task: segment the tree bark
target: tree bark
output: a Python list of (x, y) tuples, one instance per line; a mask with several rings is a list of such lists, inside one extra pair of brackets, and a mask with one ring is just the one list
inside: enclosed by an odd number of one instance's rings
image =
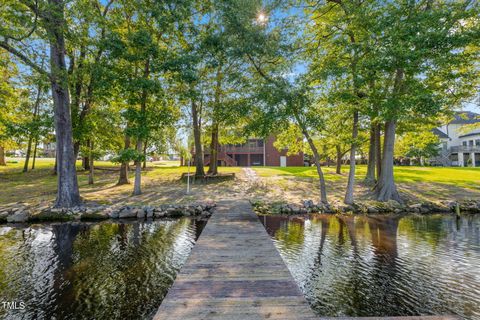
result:
[(368, 157), (367, 170), (366, 176), (364, 180), (365, 184), (374, 184), (375, 182), (375, 177), (376, 155), (376, 148), (375, 129), (375, 125), (371, 124), (370, 132), (369, 145)]
[(37, 153), (38, 141), (38, 137), (35, 138), (34, 149), (32, 163), (31, 171), (32, 170), (36, 169), (35, 168), (36, 159)]
[[(86, 156), (82, 158), (82, 165), (84, 170), (88, 171), (90, 168), (90, 157), (88, 156)], [(88, 147), (89, 146), (89, 142), (87, 142)]]
[[(141, 173), (142, 167), (141, 169), (142, 161), (138, 158), (135, 162), (136, 167), (135, 168), (135, 173), (134, 188), (133, 195), (139, 195), (142, 193), (141, 190)], [(140, 155), (142, 152), (142, 141), (141, 139), (137, 139), (136, 148), (138, 154)]]
[[(119, 179), (117, 183), (117, 185), (131, 184), (130, 183), (128, 173), (128, 162), (123, 162), (121, 163)], [(126, 133), (124, 143), (124, 150), (128, 150), (130, 147), (130, 138)]]
[(336, 145), (336, 152), (337, 156), (336, 157), (336, 174), (341, 174), (341, 168), (342, 162), (341, 164), (343, 154), (342, 153), (339, 145)]
[(303, 134), (307, 141), (313, 153), (314, 157), (314, 161), (319, 179), (320, 195), (320, 202), (324, 204), (328, 204), (328, 200), (327, 196), (325, 180), (324, 177), (320, 162), (320, 156), (318, 150), (315, 145), (308, 131), (307, 130), (306, 126), (301, 120), (300, 116), (296, 113), (293, 114), (297, 122), (301, 129)]
[(196, 168), (195, 175), (197, 177), (203, 178), (205, 175), (204, 167), (203, 150), (201, 140), (201, 124), (199, 120), (198, 108), (194, 100), (192, 99), (191, 107), (193, 124), (194, 137), (195, 149), (195, 164)]
[(76, 141), (75, 143), (74, 141), (74, 152), (75, 162), (78, 158), (80, 149), (80, 142)]
[(381, 174), (382, 164), (382, 155), (381, 134), (381, 126), (382, 125), (378, 124), (375, 127), (375, 145), (376, 151), (375, 149), (376, 154), (375, 158), (376, 162), (376, 180), (378, 181), (379, 178)]
[[(135, 170), (135, 175), (134, 188), (133, 195), (141, 195), (141, 178), (142, 162), (139, 157), (135, 162), (136, 167)], [(147, 92), (144, 87), (142, 94), (141, 107), (140, 113), (141, 111), (141, 119), (146, 119), (145, 114), (146, 116)], [(136, 144), (136, 148), (138, 155), (143, 154), (143, 138), (140, 134), (138, 134)], [(151, 59), (147, 58), (144, 69), (143, 77), (148, 79), (150, 72), (150, 60)], [(142, 123), (142, 125), (147, 125), (146, 123)]]
[(31, 155), (32, 142), (33, 138), (32, 134), (31, 133), (28, 140), (26, 156), (24, 166), (22, 172), (26, 173), (27, 171), (28, 173), (29, 162)]
[(210, 161), (208, 173), (210, 175), (218, 175), (218, 151), (219, 143), (218, 145), (219, 135), (219, 125), (217, 117), (218, 111), (220, 108), (221, 99), (222, 91), (222, 83), (223, 77), (222, 68), (223, 64), (221, 62), (217, 69), (216, 77), (216, 81), (214, 103), (214, 108), (212, 126), (212, 131), (210, 149)]
[(58, 161), (57, 156), (57, 151), (55, 151), (55, 160), (52, 173), (53, 175), (57, 175), (58, 168), (57, 165)]
[(354, 200), (354, 195), (353, 197), (355, 180), (356, 158), (356, 148), (358, 133), (358, 121), (359, 115), (357, 110), (355, 110), (353, 116), (352, 142), (350, 152), (350, 164), (349, 175), (346, 192), (344, 202), (347, 204), (353, 204)]
[(212, 124), (212, 132), (210, 148), (210, 161), (208, 173), (210, 175), (217, 175), (218, 173), (218, 143), (219, 129), (218, 122), (217, 124), (216, 122)]
[(145, 140), (145, 142), (143, 146), (143, 153), (145, 156), (145, 157), (143, 161), (142, 169), (145, 170), (147, 166), (147, 159), (146, 155), (147, 149), (147, 140)]
[(326, 186), (324, 177), (320, 162), (320, 156), (311, 138), (307, 138), (307, 140), (313, 153), (314, 153), (314, 160), (318, 176), (319, 176), (320, 196), (320, 202), (326, 204), (328, 204), (328, 202), (326, 190)]
[[(31, 150), (32, 144), (34, 137), (34, 132), (30, 132), (29, 134), (29, 138), (27, 148), (25, 163), (24, 165), (23, 172), (27, 172), (28, 171), (30, 156), (31, 158)], [(37, 119), (37, 116), (40, 103), (41, 93), (41, 86), (42, 85), (38, 84), (36, 98), (34, 103), (33, 118), (34, 123)]]
[(5, 151), (4, 147), (2, 146), (0, 146), (0, 166), (6, 166)]
[(58, 184), (57, 198), (55, 204), (56, 207), (72, 207), (81, 204), (76, 172), (73, 145), (73, 137), (67, 73), (65, 61), (65, 44), (63, 31), (66, 30), (64, 16), (64, 4), (63, 0), (47, 0), (51, 7), (48, 11), (47, 23), (48, 27), (47, 29), (50, 36), (50, 62), (52, 75), (51, 79), (52, 95), (55, 111), (55, 120), (56, 140)]
[(394, 148), (396, 125), (396, 120), (389, 120), (385, 122), (384, 143), (382, 163), (382, 170), (377, 183), (376, 188), (376, 196), (378, 201), (384, 202), (390, 200), (395, 200), (400, 202), (401, 200), (394, 181), (393, 168), (393, 160)]
[(89, 162), (89, 177), (88, 184), (93, 185), (94, 183), (94, 156), (93, 158), (94, 142), (92, 141), (91, 140), (89, 145), (90, 149), (90, 153), (88, 158)]

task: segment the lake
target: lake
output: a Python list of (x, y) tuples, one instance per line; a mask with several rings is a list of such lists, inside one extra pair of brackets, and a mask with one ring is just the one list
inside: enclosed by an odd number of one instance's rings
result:
[(327, 316), (391, 316), (455, 314), (464, 319), (480, 319), (480, 216), (464, 216), (458, 219), (450, 215), (404, 216), (352, 216), (312, 215), (304, 217), (259, 216), (292, 274), (311, 306), (318, 315)]
[(180, 218), (173, 220), (167, 220), (119, 222), (106, 221), (98, 223), (88, 223), (82, 222), (42, 224), (14, 227), (0, 224), (0, 301), (15, 302), (18, 310), (7, 310), (0, 307), (0, 317), (7, 319), (144, 319), (152, 318), (175, 278), (178, 271), (184, 263), (206, 222), (189, 218)]

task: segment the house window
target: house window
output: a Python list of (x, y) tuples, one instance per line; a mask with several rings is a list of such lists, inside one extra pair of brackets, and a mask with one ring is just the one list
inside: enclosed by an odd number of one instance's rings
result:
[(480, 139), (476, 139), (475, 142), (475, 146), (480, 146)]
[(467, 141), (463, 141), (462, 144), (462, 145), (466, 147), (467, 145)]
[(473, 146), (474, 145), (474, 141), (473, 140), (469, 140), (469, 146)]

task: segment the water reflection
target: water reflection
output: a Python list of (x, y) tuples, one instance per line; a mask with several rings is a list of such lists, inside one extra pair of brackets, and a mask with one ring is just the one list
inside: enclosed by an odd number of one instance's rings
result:
[(265, 216), (260, 217), (297, 282), (317, 314), (325, 316), (389, 316), (443, 314), (458, 314), (464, 319), (480, 319), (480, 216), (465, 216), (458, 220), (451, 216), (441, 215), (400, 217), (396, 216), (347, 216), (313, 215), (308, 217)]
[(187, 218), (182, 218), (177, 220), (165, 221), (137, 222), (69, 223), (34, 225), (16, 228), (0, 225), (0, 301), (23, 301), (27, 307), (23, 310), (10, 310), (0, 309), (0, 317), (7, 319), (130, 319), (151, 318), (158, 307), (175, 277), (177, 272), (183, 264), (206, 222)]

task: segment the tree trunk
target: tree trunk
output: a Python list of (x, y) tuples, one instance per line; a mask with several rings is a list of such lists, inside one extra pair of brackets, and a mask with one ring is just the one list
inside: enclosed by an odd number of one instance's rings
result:
[[(133, 195), (141, 195), (141, 178), (142, 162), (140, 158), (137, 158), (135, 162), (136, 167), (135, 170), (135, 175), (134, 188)], [(147, 99), (147, 93), (146, 89), (143, 89), (142, 96), (141, 105), (141, 109), (140, 111), (142, 116), (139, 118), (145, 119)], [(136, 144), (136, 148), (138, 155), (141, 155), (143, 151), (143, 137), (138, 133)], [(149, 58), (146, 59), (144, 70), (143, 77), (148, 78), (150, 71), (150, 62)], [(146, 123), (142, 123), (142, 125), (146, 125)], [(145, 156), (145, 154), (142, 155)]]
[(376, 192), (377, 200), (384, 202), (390, 200), (395, 200), (400, 202), (401, 200), (394, 181), (393, 168), (393, 162), (394, 148), (396, 125), (396, 120), (389, 120), (385, 122), (384, 143), (382, 163), (382, 170), (376, 186)]
[[(84, 169), (84, 170), (88, 171), (90, 168), (90, 156), (86, 156), (82, 158), (82, 165)], [(89, 142), (86, 143), (89, 145)]]
[(305, 125), (301, 120), (298, 114), (295, 113), (294, 115), (297, 121), (297, 124), (302, 128), (302, 132), (308, 143), (313, 153), (314, 157), (314, 161), (319, 178), (320, 196), (320, 202), (324, 204), (328, 204), (328, 202), (326, 190), (326, 186), (324, 177), (320, 162), (320, 156), (318, 150), (313, 142), (313, 141), (309, 134)]
[(32, 134), (30, 134), (28, 141), (26, 156), (24, 166), (22, 172), (24, 172), (24, 173), (28, 171), (30, 157), (31, 155), (32, 142), (33, 138)]
[(213, 125), (212, 123), (212, 132), (210, 148), (210, 161), (208, 173), (210, 175), (217, 175), (218, 173), (218, 136), (219, 134), (218, 129), (219, 131), (218, 123), (214, 123)]
[[(140, 195), (141, 193), (141, 171), (142, 161), (138, 158), (135, 162), (136, 167), (135, 169), (135, 173), (134, 188), (133, 195)], [(137, 139), (136, 148), (138, 154), (142, 154), (142, 141), (141, 139)]]
[(57, 151), (55, 151), (55, 160), (52, 173), (53, 175), (57, 175), (58, 168), (57, 165), (58, 162), (57, 157)]
[[(119, 179), (117, 183), (117, 185), (131, 184), (130, 183), (128, 173), (128, 162), (123, 162), (121, 163)], [(130, 138), (126, 133), (124, 143), (124, 150), (128, 150), (130, 147)]]
[(339, 145), (336, 145), (336, 152), (337, 156), (336, 157), (336, 174), (341, 174), (342, 156), (343, 156)]
[(76, 172), (73, 145), (71, 114), (68, 87), (68, 81), (65, 60), (65, 45), (63, 33), (65, 29), (64, 10), (64, 4), (63, 0), (47, 0), (51, 7), (48, 11), (48, 31), (50, 38), (50, 62), (52, 73), (51, 84), (54, 107), (56, 140), (58, 184), (57, 197), (55, 204), (56, 207), (71, 207), (79, 205), (81, 203)]
[(94, 156), (93, 158), (94, 142), (92, 141), (90, 141), (90, 153), (88, 158), (89, 160), (89, 177), (88, 184), (93, 185), (94, 183)]
[(78, 158), (80, 149), (80, 142), (76, 141), (78, 142), (74, 142), (74, 152), (75, 162)]
[(33, 155), (32, 165), (31, 170), (34, 170), (35, 168), (36, 159), (37, 153), (38, 142), (38, 138), (39, 137), (35, 138), (34, 150)]
[(356, 148), (358, 132), (358, 121), (359, 115), (356, 109), (354, 112), (353, 118), (352, 141), (350, 153), (350, 164), (349, 175), (345, 197), (344, 202), (347, 204), (353, 204), (354, 200), (354, 195), (353, 197), (355, 180), (356, 158)]
[[(31, 150), (32, 144), (34, 137), (34, 133), (37, 133), (35, 132), (29, 132), (29, 137), (27, 149), (25, 162), (23, 170), (23, 172), (27, 172), (28, 171), (30, 156), (31, 158)], [(34, 123), (37, 119), (37, 116), (40, 103), (41, 93), (41, 86), (40, 83), (37, 87), (37, 91), (36, 98), (34, 103), (33, 118)]]
[(381, 134), (381, 126), (382, 125), (378, 124), (375, 127), (375, 145), (376, 151), (375, 149), (376, 155), (375, 154), (376, 166), (376, 180), (378, 181), (379, 178), (381, 173), (382, 165), (382, 155)]
[(375, 129), (375, 125), (371, 124), (370, 132), (369, 147), (368, 158), (367, 171), (366, 176), (364, 180), (365, 183), (370, 185), (375, 183), (375, 179), (376, 153), (376, 148)]
[(199, 121), (199, 117), (198, 113), (197, 106), (194, 100), (192, 100), (191, 109), (192, 113), (193, 125), (194, 136), (195, 150), (195, 163), (196, 169), (195, 176), (202, 178), (205, 176), (204, 167), (203, 150), (201, 142), (201, 125)]
[(5, 151), (4, 147), (2, 146), (0, 146), (0, 166), (6, 166)]
[(142, 169), (145, 170), (147, 166), (147, 159), (146, 155), (147, 149), (147, 141), (146, 139), (143, 147), (143, 153), (145, 157), (143, 161)]
[(328, 204), (325, 181), (322, 169), (321, 170), (320, 157), (318, 151), (310, 138), (307, 138), (307, 140), (313, 153), (314, 153), (314, 160), (318, 176), (319, 176), (320, 196), (320, 202), (326, 204)]
[(210, 149), (210, 161), (208, 173), (210, 175), (218, 175), (218, 151), (219, 143), (218, 145), (219, 133), (219, 125), (217, 119), (217, 114), (220, 109), (221, 100), (222, 92), (222, 83), (223, 77), (222, 68), (223, 64), (220, 61), (216, 74), (216, 80), (214, 100), (214, 105), (212, 127), (212, 131)]

